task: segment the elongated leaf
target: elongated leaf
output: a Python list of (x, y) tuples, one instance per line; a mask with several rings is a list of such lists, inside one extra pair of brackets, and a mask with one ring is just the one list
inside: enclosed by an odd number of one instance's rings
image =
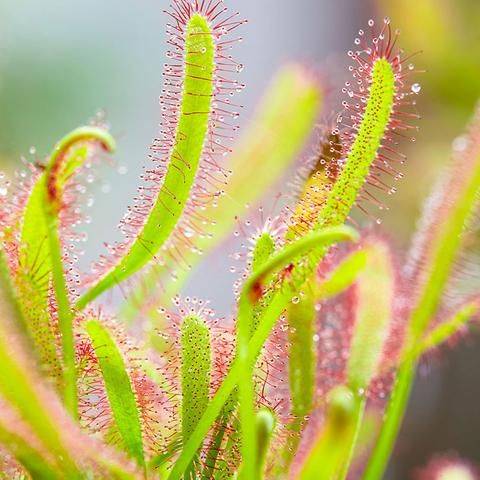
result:
[[(54, 463), (54, 470), (61, 473), (55, 478), (83, 479), (78, 464), (90, 461), (98, 465), (113, 479), (131, 480), (138, 478), (127, 466), (112, 455), (105, 453), (98, 443), (83, 435), (63, 409), (55, 395), (44, 385), (35, 365), (27, 355), (29, 344), (21, 335), (18, 326), (25, 323), (20, 317), (21, 312), (17, 305), (9, 284), (9, 280), (5, 275), (7, 271), (3, 252), (0, 252), (0, 361), (2, 365), (0, 372), (0, 393), (11, 409), (15, 410), (37, 439), (48, 456)], [(17, 438), (17, 454), (21, 455), (24, 450)], [(8, 431), (2, 432), (8, 436)], [(41, 458), (35, 457), (41, 463)], [(47, 466), (45, 473), (49, 471)]]
[(93, 320), (88, 322), (86, 327), (96, 353), (100, 366), (106, 389), (109, 402), (115, 422), (127, 452), (135, 459), (140, 466), (145, 466), (142, 435), (139, 412), (137, 407), (136, 398), (132, 388), (131, 382), (125, 367), (125, 363), (119, 350), (108, 330), (97, 321)]
[(367, 256), (365, 250), (359, 250), (350, 254), (337, 265), (335, 267), (333, 271), (329, 273), (327, 277), (319, 282), (314, 292), (315, 299), (318, 301), (327, 299), (335, 296), (339, 294), (351, 285), (358, 277), (365, 267)]
[(25, 426), (11, 411), (7, 411), (8, 407), (2, 403), (0, 415), (0, 442), (26, 470), (33, 478), (41, 480), (54, 480), (61, 477), (63, 473), (62, 469), (56, 464), (54, 459), (42, 448), (31, 432), (27, 432)]
[[(282, 68), (275, 76), (254, 116), (233, 150), (229, 165), (232, 174), (225, 188), (225, 194), (218, 201), (217, 207), (209, 207), (201, 214), (209, 220), (209, 225), (205, 226), (207, 234), (192, 239), (197, 249), (207, 254), (229, 235), (237, 218), (245, 215), (247, 204), (253, 204), (284, 175), (301, 149), (312, 130), (321, 105), (321, 90), (315, 79), (301, 65), (289, 64)], [(124, 314), (129, 320), (134, 318), (139, 309), (146, 305), (151, 305), (152, 316), (157, 302), (168, 302), (181, 286), (190, 272), (176, 268), (179, 279), (172, 279), (170, 268), (155, 265), (143, 277), (124, 307)], [(186, 262), (193, 267), (203, 258), (190, 249), (181, 253)], [(161, 296), (157, 287), (159, 280), (165, 285)]]
[(355, 419), (356, 403), (355, 396), (345, 387), (338, 387), (329, 393), (329, 404), (325, 423), (318, 436), (315, 440), (309, 453), (302, 467), (299, 477), (300, 480), (315, 480), (320, 479), (329, 480), (337, 478), (339, 470), (341, 469), (342, 463), (348, 451), (349, 440), (355, 428)]
[(49, 316), (49, 284), (54, 270), (54, 282), (59, 310), (60, 330), (62, 335), (64, 374), (64, 381), (67, 399), (71, 413), (75, 414), (76, 407), (73, 356), (73, 336), (71, 330), (71, 323), (65, 286), (60, 287), (59, 282), (63, 277), (62, 254), (58, 232), (58, 217), (62, 204), (63, 192), (72, 175), (88, 160), (90, 146), (99, 144), (111, 152), (115, 147), (114, 139), (105, 130), (94, 127), (82, 127), (74, 130), (57, 143), (47, 163), (46, 171), (39, 176), (31, 192), (24, 210), (21, 225), (21, 242), (19, 256), (19, 267), (15, 274), (14, 280), (26, 325), (33, 340), (36, 352), (47, 373), (58, 380), (61, 376), (62, 367), (56, 351), (56, 332)]
[(423, 253), (422, 264), (422, 273), (419, 288), (419, 293), (411, 312), (407, 327), (407, 337), (401, 364), (379, 436), (365, 473), (366, 480), (376, 480), (382, 477), (399, 431), (415, 376), (416, 365), (415, 350), (436, 313), (441, 303), (443, 294), (462, 248), (463, 235), (478, 208), (478, 194), (480, 190), (480, 110), (478, 106), (466, 140), (466, 147), (455, 153), (453, 165), (438, 189), (434, 191), (435, 212), (428, 209), (422, 225), (427, 230), (419, 232), (418, 243), (412, 249), (411, 258), (419, 257), (418, 251)]
[[(256, 330), (250, 341), (248, 327), (251, 321), (252, 309), (257, 298), (258, 287), (261, 287), (262, 280), (287, 265), (313, 248), (320, 248), (336, 242), (354, 240), (358, 237), (354, 230), (348, 227), (334, 227), (315, 233), (289, 245), (275, 255), (252, 275), (245, 284), (242, 290), (239, 315), (239, 329), (242, 324), (242, 333), (239, 337), (239, 351), (228, 372), (187, 443), (184, 447), (169, 476), (169, 480), (178, 480), (188, 466), (211, 426), (220, 413), (231, 393), (239, 383), (248, 389), (253, 388), (250, 377), (245, 381), (242, 375), (246, 366), (252, 365), (256, 360), (276, 321), (296, 292), (286, 287), (279, 291), (261, 317)], [(249, 449), (250, 456), (246, 459), (255, 465), (255, 416), (252, 423), (249, 415), (244, 413), (242, 423), (253, 425), (253, 454)], [(242, 437), (243, 445), (249, 445)], [(251, 470), (246, 462), (247, 468), (246, 473)], [(244, 432), (251, 433), (248, 427)], [(248, 391), (245, 398), (249, 398)]]
[(380, 370), (380, 364), (385, 343), (393, 317), (393, 307), (395, 295), (395, 285), (394, 270), (389, 249), (385, 243), (377, 240), (366, 241), (364, 249), (367, 256), (365, 268), (358, 277), (355, 286), (354, 324), (352, 330), (352, 335), (347, 368), (347, 379), (348, 385), (354, 393), (362, 395), (369, 385), (372, 379)]
[(478, 302), (474, 301), (475, 302), (470, 302), (463, 306), (451, 317), (441, 323), (425, 336), (415, 349), (414, 355), (417, 359), (429, 351), (448, 341), (452, 337), (456, 335), (477, 313), (478, 315), (479, 307)]
[[(182, 321), (181, 332), (182, 358), (182, 432), (183, 442), (186, 443), (208, 405), (209, 399), (211, 368), (212, 361), (210, 331), (204, 320), (196, 316), (188, 316)], [(195, 476), (195, 459), (186, 473), (186, 478), (194, 480)]]
[(206, 18), (196, 12), (187, 22), (185, 40), (184, 57), (195, 60), (185, 62), (184, 83), (179, 117), (169, 164), (162, 187), (155, 203), (142, 229), (127, 252), (116, 266), (110, 271), (79, 300), (77, 307), (82, 308), (103, 292), (129, 277), (147, 264), (152, 259), (171, 234), (185, 207), (197, 172), (207, 134), (212, 107), (214, 89), (215, 55), (215, 46), (213, 33)]

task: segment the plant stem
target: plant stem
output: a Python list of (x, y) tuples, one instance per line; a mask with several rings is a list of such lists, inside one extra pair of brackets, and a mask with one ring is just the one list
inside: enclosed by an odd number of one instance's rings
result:
[(416, 362), (410, 360), (403, 363), (398, 372), (392, 396), (387, 408), (385, 415), (386, 420), (376, 444), (375, 451), (371, 458), (363, 477), (363, 480), (374, 480), (381, 479), (385, 471), (406, 410), (415, 375)]
[[(52, 277), (58, 311), (58, 319), (62, 343), (64, 391), (63, 397), (65, 406), (74, 419), (78, 419), (78, 405), (76, 375), (74, 338), (73, 329), (73, 314), (69, 301), (63, 267), (62, 254), (62, 248), (58, 233), (58, 220), (56, 216), (48, 211), (45, 216), (47, 225), (47, 234), (50, 250), (52, 273)], [(46, 211), (50, 206), (46, 206)]]
[[(230, 394), (239, 383), (241, 370), (249, 365), (254, 363), (277, 320), (285, 309), (287, 304), (295, 294), (295, 290), (289, 286), (285, 286), (277, 291), (272, 300), (261, 316), (256, 330), (245, 349), (245, 354), (240, 358), (235, 358), (228, 372), (213, 398), (210, 402), (173, 467), (167, 480), (177, 480), (182, 476), (210, 428), (220, 413)], [(325, 248), (325, 246), (338, 241), (355, 240), (357, 236), (354, 230), (348, 227), (336, 227), (326, 229), (307, 236), (287, 247), (275, 255), (252, 275), (245, 284), (241, 294), (240, 307), (246, 309), (246, 319), (252, 307), (250, 301), (251, 290), (259, 280), (274, 272), (296, 257), (306, 253), (310, 248)]]

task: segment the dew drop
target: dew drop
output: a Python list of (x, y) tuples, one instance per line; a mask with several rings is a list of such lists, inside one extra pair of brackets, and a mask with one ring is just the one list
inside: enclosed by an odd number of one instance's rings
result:
[(35, 155), (36, 153), (36, 148), (33, 146), (31, 146), (29, 150), (29, 152), (31, 155)]
[(459, 152), (465, 151), (468, 145), (468, 141), (466, 137), (465, 136), (461, 136), (456, 138), (453, 142), (452, 146), (454, 151)]
[(0, 196), (6, 196), (8, 192), (7, 188), (4, 187), (0, 187)]
[(411, 91), (416, 94), (418, 94), (421, 90), (421, 85), (418, 83), (413, 83), (411, 87)]

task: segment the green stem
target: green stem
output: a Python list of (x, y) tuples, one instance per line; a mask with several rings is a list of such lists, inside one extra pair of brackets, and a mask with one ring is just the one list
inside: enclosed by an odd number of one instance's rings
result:
[(382, 427), (381, 433), (375, 445), (375, 449), (363, 477), (363, 480), (377, 480), (383, 478), (395, 441), (398, 435), (415, 377), (415, 371), (416, 363), (413, 361), (407, 361), (403, 363), (398, 372), (391, 398), (388, 404), (385, 414), (386, 421)]
[(73, 327), (73, 322), (74, 316), (70, 304), (67, 291), (67, 287), (64, 275), (62, 256), (62, 248), (58, 233), (58, 221), (56, 216), (46, 213), (47, 229), (47, 235), (50, 251), (53, 284), (57, 303), (59, 327), (61, 335), (63, 363), (63, 372), (64, 388), (63, 397), (65, 406), (74, 419), (78, 419), (78, 402), (75, 357), (75, 351)]
[(100, 129), (92, 127), (83, 127), (75, 130), (68, 134), (56, 145), (48, 163), (43, 184), (43, 211), (51, 272), (58, 312), (59, 327), (61, 335), (63, 363), (63, 397), (66, 408), (75, 420), (78, 416), (78, 405), (76, 375), (74, 334), (73, 327), (74, 315), (70, 304), (64, 272), (61, 241), (59, 235), (59, 214), (62, 207), (62, 197), (66, 182), (86, 158), (82, 157), (72, 159), (67, 157), (67, 153), (74, 145), (87, 141), (93, 141), (102, 145), (105, 149), (112, 151), (115, 147), (114, 141), (108, 133)]
[(478, 122), (473, 124), (467, 158), (463, 154), (452, 168), (452, 173), (448, 183), (443, 187), (442, 194), (448, 195), (447, 212), (442, 211), (442, 218), (433, 236), (433, 240), (428, 247), (428, 260), (425, 277), (419, 299), (413, 309), (408, 322), (407, 337), (404, 348), (403, 361), (387, 409), (382, 429), (366, 470), (365, 480), (376, 480), (381, 478), (387, 466), (407, 405), (409, 396), (415, 376), (416, 362), (414, 355), (416, 349), (437, 310), (461, 246), (463, 234), (478, 203), (478, 193), (480, 186), (480, 145), (476, 141), (479, 126)]
[(347, 478), (353, 459), (354, 459), (355, 451), (363, 422), (366, 404), (366, 396), (360, 397), (356, 396), (355, 401), (355, 411), (353, 415), (353, 420), (352, 420), (355, 424), (355, 426), (350, 439), (346, 457), (344, 462), (342, 466), (337, 480), (344, 480)]
[[(255, 362), (275, 323), (295, 294), (295, 289), (286, 286), (279, 289), (260, 318), (256, 331), (246, 346), (242, 345), (242, 357), (235, 358), (228, 372), (214, 397), (210, 402), (173, 467), (167, 480), (178, 480), (190, 463), (208, 431), (217, 418), (229, 396), (239, 382), (242, 369)], [(252, 312), (251, 295), (259, 281), (315, 247), (320, 248), (339, 241), (352, 240), (356, 239), (356, 233), (350, 227), (336, 227), (326, 229), (307, 236), (289, 245), (270, 259), (249, 278), (243, 287), (239, 307), (239, 320), (248, 324)], [(243, 416), (243, 421), (252, 423), (247, 410), (247, 415)]]

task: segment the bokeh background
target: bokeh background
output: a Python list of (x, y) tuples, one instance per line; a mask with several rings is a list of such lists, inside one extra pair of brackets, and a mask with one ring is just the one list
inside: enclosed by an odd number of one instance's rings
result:
[[(165, 49), (164, 34), (166, 0), (0, 0), (0, 168), (14, 170), (23, 155), (28, 161), (41, 160), (54, 142), (66, 132), (104, 111), (119, 145), (114, 167), (102, 171), (100, 180), (94, 188), (95, 200), (90, 212), (89, 239), (83, 261), (86, 265), (101, 252), (102, 242), (118, 239), (116, 226), (137, 187), (142, 165), (146, 162), (148, 146), (156, 134), (160, 113), (157, 100), (160, 92)], [(423, 51), (415, 60), (416, 65), (428, 71), (419, 79), (423, 89), (418, 105), (423, 117), (415, 144), (406, 146), (409, 156), (405, 179), (390, 202), (391, 209), (384, 217), (383, 227), (400, 249), (406, 247), (421, 205), (440, 169), (448, 160), (451, 143), (462, 130), (480, 94), (480, 0), (294, 0), (230, 0), (230, 4), (251, 21), (243, 30), (244, 41), (236, 47), (237, 56), (246, 67), (242, 73), (247, 88), (241, 99), (244, 109), (241, 121), (246, 122), (275, 70), (284, 62), (293, 59), (305, 61), (326, 70), (335, 70), (334, 80), (344, 81), (338, 73), (358, 29), (364, 27), (369, 18), (391, 17), (393, 26), (402, 29), (401, 43), (408, 52)], [(423, 465), (434, 452), (453, 451), (480, 463), (480, 335), (473, 333), (460, 345), (423, 368), (418, 380), (394, 458), (386, 479), (410, 479), (415, 467)], [(188, 286), (190, 292), (211, 299), (217, 310), (226, 314), (231, 310), (233, 299), (231, 284), (234, 278), (228, 271), (228, 249), (227, 245), (221, 253), (203, 265)]]

